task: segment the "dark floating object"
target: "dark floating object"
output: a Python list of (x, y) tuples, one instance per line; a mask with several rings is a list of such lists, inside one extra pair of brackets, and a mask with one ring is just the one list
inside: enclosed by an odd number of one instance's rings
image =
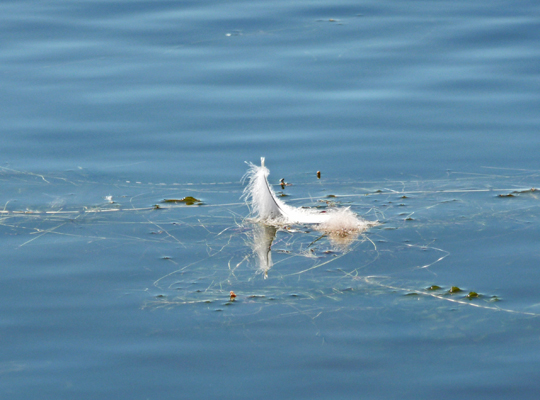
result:
[(285, 180), (286, 179), (282, 178), (280, 180), (280, 185), (282, 189), (285, 189), (286, 186), (292, 186), (292, 184), (290, 183), (285, 182)]
[(233, 291), (230, 291), (230, 300), (231, 302), (234, 301), (237, 296)]
[(320, 179), (321, 177), (321, 172), (319, 171), (317, 171), (317, 178)]
[(471, 299), (476, 298), (480, 297), (478, 296), (480, 295), (476, 292), (472, 291), (467, 295), (467, 298)]
[(504, 198), (509, 197), (514, 197), (517, 195), (527, 193), (532, 193), (537, 191), (538, 189), (534, 188), (523, 190), (517, 190), (507, 194), (500, 194), (496, 197), (500, 197)]
[(455, 286), (452, 286), (450, 290), (449, 289), (449, 293), (458, 293), (462, 291), (459, 287)]
[(165, 199), (161, 202), (164, 203), (172, 203), (174, 204), (183, 203), (187, 205), (194, 205), (194, 204), (198, 205), (202, 204), (202, 201), (198, 199), (191, 196), (187, 196), (181, 199)]
[(432, 291), (440, 290), (441, 288), (441, 287), (437, 285), (433, 285), (429, 287), (426, 289)]

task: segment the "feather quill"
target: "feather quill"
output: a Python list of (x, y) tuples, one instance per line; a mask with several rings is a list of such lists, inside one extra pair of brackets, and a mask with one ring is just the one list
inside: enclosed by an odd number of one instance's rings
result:
[(258, 221), (267, 224), (277, 226), (292, 224), (315, 224), (316, 229), (331, 234), (346, 235), (350, 233), (362, 231), (376, 224), (359, 218), (348, 208), (334, 208), (323, 211), (312, 209), (299, 208), (287, 205), (278, 198), (269, 183), (268, 178), (270, 172), (264, 164), (265, 158), (261, 156), (261, 167), (248, 162), (249, 169), (242, 179), (242, 182), (248, 181), (243, 193), (242, 197), (250, 207), (252, 216)]

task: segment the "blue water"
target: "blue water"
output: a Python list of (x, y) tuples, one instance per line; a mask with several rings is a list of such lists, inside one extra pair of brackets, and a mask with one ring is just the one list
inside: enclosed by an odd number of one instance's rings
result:
[[(531, 1), (248, 2), (244, 1), (5, 1), (0, 4), (0, 136), (1, 271), (0, 286), (0, 392), (7, 398), (240, 398), (383, 398), (536, 397), (539, 389), (535, 374), (539, 366), (538, 215), (538, 168), (540, 113), (540, 5)], [(266, 280), (251, 257), (248, 209), (239, 199), (247, 161), (256, 162), (265, 155), (274, 185), (281, 177), (294, 184), (284, 190), (290, 204), (316, 206), (330, 195), (365, 218), (382, 222), (345, 250), (336, 249), (307, 228), (297, 232), (279, 231), (272, 245), (274, 263)], [(160, 201), (194, 195), (203, 205), (168, 204)], [(479, 292), (480, 298), (464, 297), (471, 291)], [(453, 285), (464, 292), (447, 294)], [(230, 289), (239, 297), (228, 302)]]

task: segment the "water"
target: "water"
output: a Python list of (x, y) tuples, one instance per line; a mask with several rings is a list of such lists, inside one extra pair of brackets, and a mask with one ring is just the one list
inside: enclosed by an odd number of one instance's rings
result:
[[(0, 233), (2, 237), (0, 392), (9, 398), (142, 398), (233, 397), (356, 398), (402, 398), (510, 397), (536, 398), (539, 340), (538, 247), (538, 180), (539, 6), (534, 2), (278, 2), (65, 2), (4, 1), (0, 6), (2, 45), (0, 49), (1, 185)], [(256, 162), (265, 155), (274, 185), (282, 177), (293, 184), (283, 190), (290, 205), (321, 206), (335, 201), (380, 224), (341, 249), (306, 226), (277, 231), (275, 237), (257, 236), (257, 228), (243, 220), (249, 209), (239, 200), (246, 160)], [(265, 272), (250, 246), (272, 239), (272, 267)], [(201, 200), (202, 205), (161, 202), (188, 196)], [(453, 285), (463, 292), (448, 294)]]

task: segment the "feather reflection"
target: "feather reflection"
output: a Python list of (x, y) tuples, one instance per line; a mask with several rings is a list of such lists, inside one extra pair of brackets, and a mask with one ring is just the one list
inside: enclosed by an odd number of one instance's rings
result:
[[(312, 257), (318, 254), (319, 257), (332, 252), (346, 253), (351, 250), (352, 245), (360, 240), (359, 237), (367, 228), (361, 231), (357, 230), (353, 231), (342, 230), (342, 231), (331, 230), (327, 232), (320, 230), (322, 235), (308, 243), (309, 235), (303, 239), (296, 237), (299, 241), (295, 247), (297, 247), (296, 256)], [(257, 266), (257, 271), (263, 275), (265, 280), (268, 276), (268, 271), (273, 267), (272, 252), (272, 245), (280, 228), (259, 222), (252, 222), (252, 229), (248, 234), (247, 244), (251, 247)], [(299, 232), (285, 228), (290, 233)], [(332, 250), (327, 249), (329, 243)], [(318, 242), (325, 238), (326, 240), (322, 242)], [(365, 241), (363, 237), (360, 241)]]
[(262, 224), (264, 223), (253, 223), (253, 229), (250, 234), (249, 244), (258, 261), (258, 269), (263, 275), (266, 280), (268, 273), (272, 266), (273, 266), (271, 250), (271, 246), (276, 236), (277, 228), (273, 226)]

